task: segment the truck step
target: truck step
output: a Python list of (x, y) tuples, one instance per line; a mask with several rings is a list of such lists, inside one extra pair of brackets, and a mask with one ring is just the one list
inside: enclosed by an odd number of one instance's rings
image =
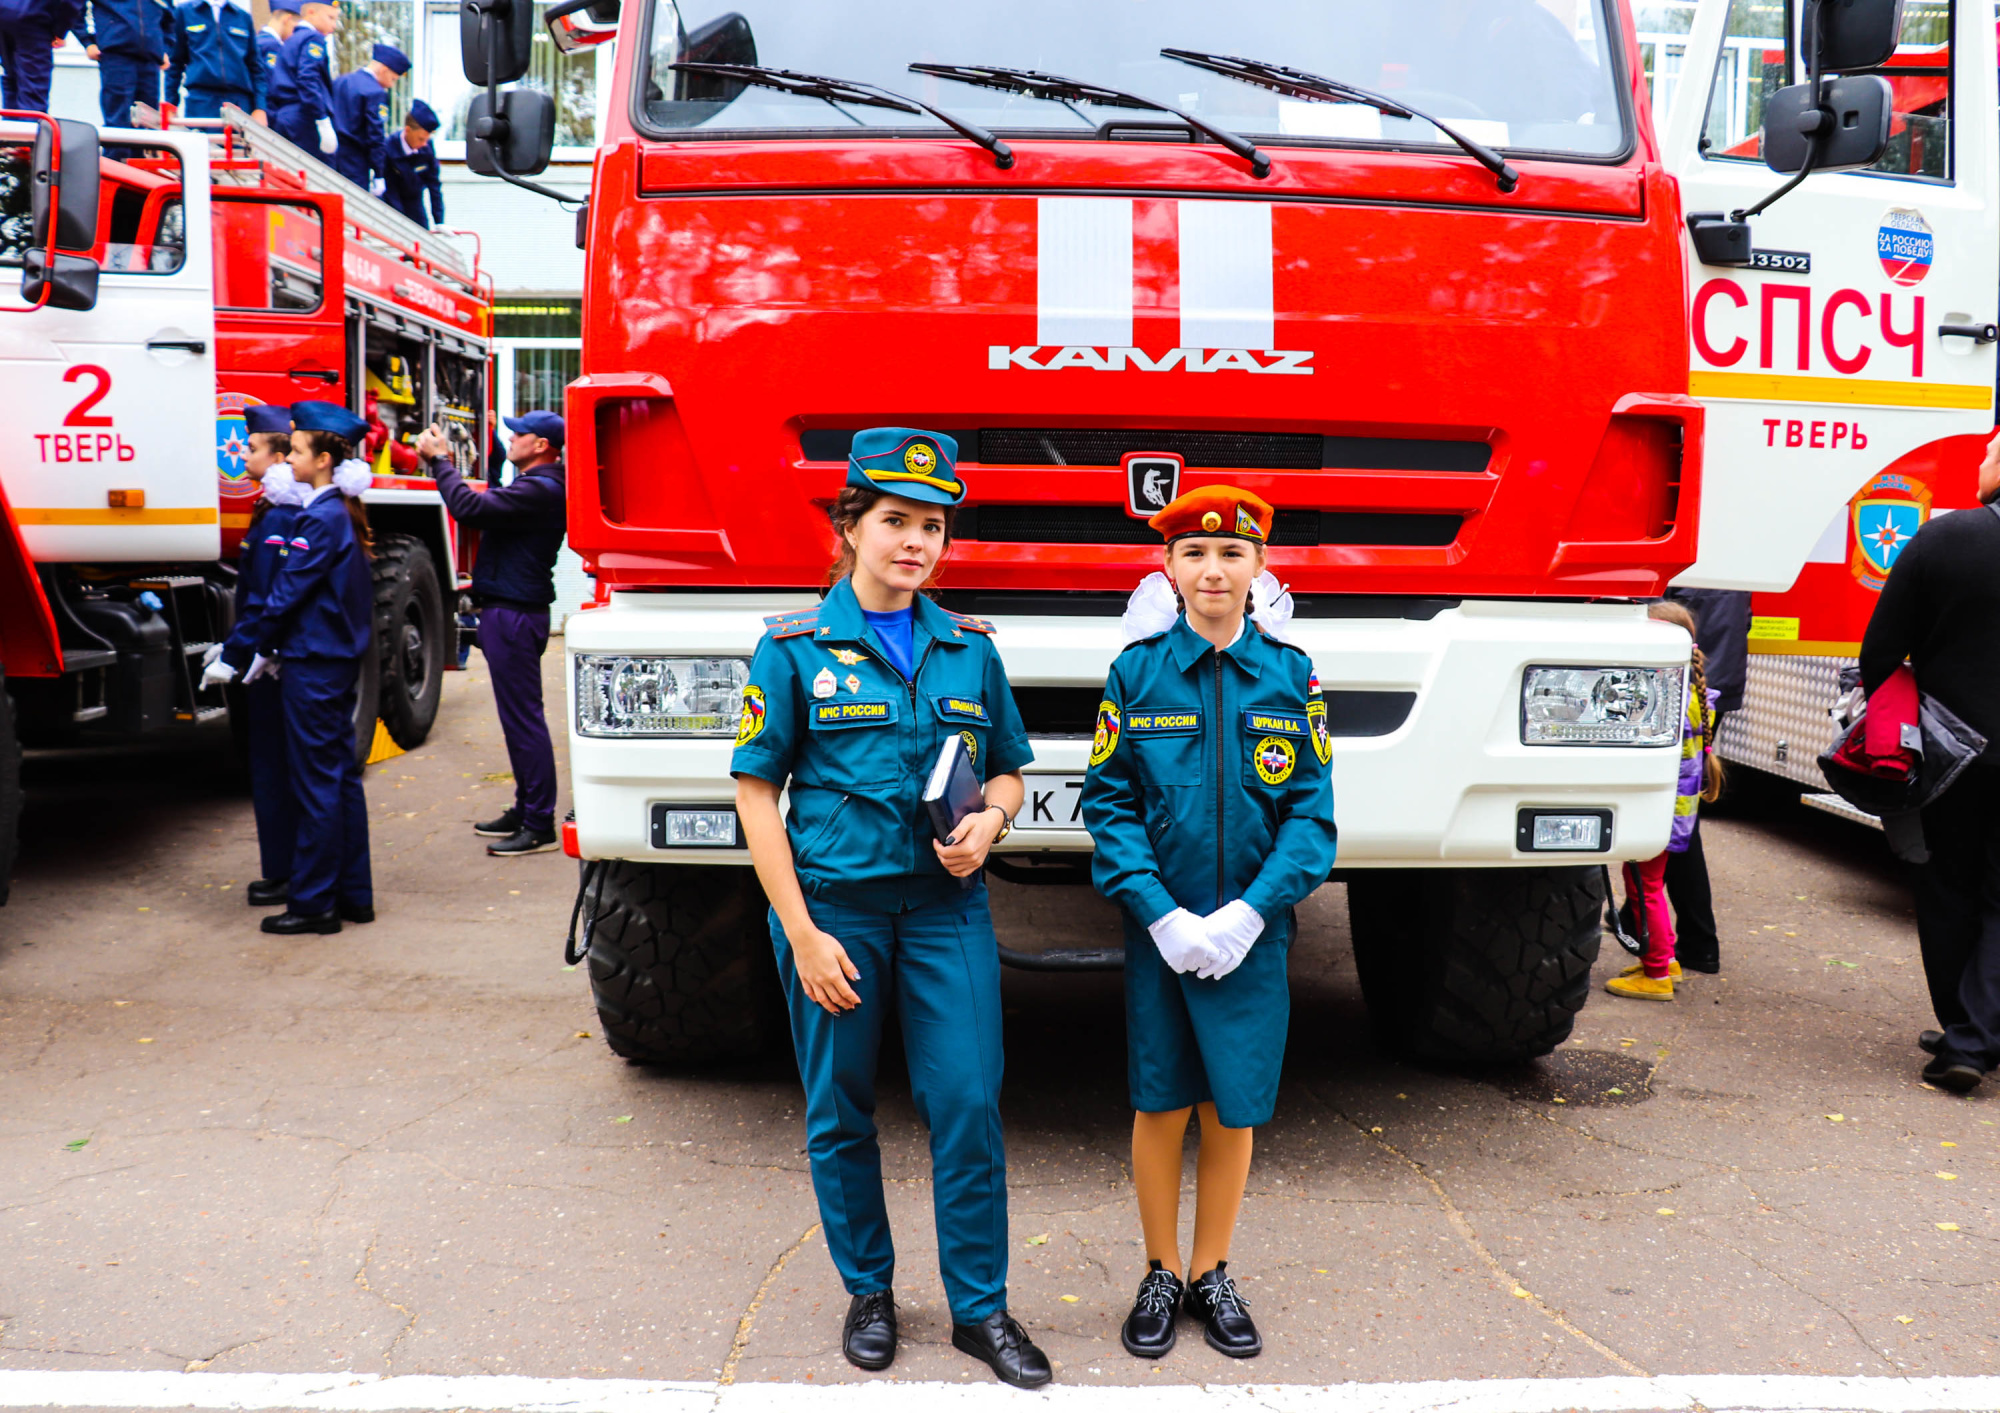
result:
[(157, 591), (199, 587), (205, 582), (200, 576), (165, 576), (149, 579), (132, 581), (131, 588)]
[(1801, 795), (1801, 803), (1808, 807), (1878, 830), (1883, 827), (1879, 818), (1852, 805), (1838, 795), (1830, 792), (1808, 793)]
[(214, 643), (204, 641), (202, 642), (192, 642), (184, 645), (183, 651), (190, 656), (205, 653)]
[(192, 716), (194, 724), (204, 724), (225, 717), (229, 711), (225, 704), (221, 706), (198, 706)]
[(63, 670), (65, 675), (113, 667), (117, 665), (118, 655), (115, 649), (65, 649), (63, 653)]
[(76, 708), (70, 715), (71, 723), (80, 725), (105, 718), (108, 714), (108, 706), (100, 704)]

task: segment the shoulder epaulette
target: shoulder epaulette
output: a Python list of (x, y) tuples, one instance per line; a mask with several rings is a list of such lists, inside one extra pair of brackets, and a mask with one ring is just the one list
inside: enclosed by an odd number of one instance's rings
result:
[(765, 620), (769, 629), (769, 636), (777, 640), (815, 632), (818, 627), (817, 609), (790, 615), (775, 615)]
[(1165, 637), (1171, 629), (1164, 629), (1158, 632), (1130, 641), (1120, 649), (1118, 656), (1139, 646), (1156, 642)]
[(990, 635), (996, 630), (990, 621), (954, 612), (949, 610), (944, 610), (955, 627), (960, 627), (983, 634)]

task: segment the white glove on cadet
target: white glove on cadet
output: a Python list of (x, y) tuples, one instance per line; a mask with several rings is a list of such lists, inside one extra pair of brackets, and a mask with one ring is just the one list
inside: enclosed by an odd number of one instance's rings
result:
[(1148, 930), (1166, 963), (1177, 973), (1185, 973), (1215, 962), (1217, 957), (1202, 920), (1184, 908), (1177, 908), (1148, 926)]
[(338, 151), (338, 142), (334, 127), (330, 118), (320, 118), (316, 124), (320, 150), (323, 154), (332, 155)]
[(237, 677), (237, 668), (218, 659), (207, 663), (200, 682), (202, 688), (206, 688), (227, 685)]
[(246, 684), (267, 676), (275, 680), (279, 675), (279, 664), (261, 654), (256, 654), (244, 676), (244, 680)]
[(1240, 899), (1228, 903), (1201, 921), (1215, 960), (1197, 970), (1197, 975), (1205, 979), (1217, 979), (1234, 970), (1242, 961), (1265, 928), (1265, 920), (1250, 904)]
[(211, 643), (204, 652), (203, 665), (205, 669), (213, 665), (222, 653), (224, 645), (220, 643)]

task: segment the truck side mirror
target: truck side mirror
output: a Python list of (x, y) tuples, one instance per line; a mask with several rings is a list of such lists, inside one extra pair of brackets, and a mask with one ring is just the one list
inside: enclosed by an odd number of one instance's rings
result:
[(1901, 30), (1904, 0), (1820, 0), (1822, 30), (1818, 57), (1820, 72), (1830, 74), (1850, 73), (1878, 68), (1893, 55)]
[[(758, 61), (756, 44), (750, 21), (739, 13), (730, 12), (704, 24), (686, 35), (679, 58), (684, 62), (756, 66)], [(706, 101), (726, 103), (734, 100), (748, 86), (742, 81), (704, 74), (676, 73), (674, 98), (678, 101)]]
[(1889, 144), (1894, 96), (1887, 81), (1879, 76), (1846, 76), (1821, 80), (1819, 100), (1815, 102), (1811, 83), (1781, 88), (1767, 101), (1761, 143), (1765, 164), (1779, 173), (1797, 173), (1810, 161), (1813, 171), (1833, 171), (1869, 167), (1881, 158)]
[(98, 296), (99, 267), (96, 261), (85, 256), (56, 253), (53, 274), (45, 274), (46, 250), (38, 248), (26, 251), (21, 284), (22, 299), (32, 304), (42, 303), (45, 286), (47, 291), (46, 307), (86, 312), (94, 307)]
[[(38, 124), (31, 157), (31, 212), (35, 246), (87, 252), (95, 246), (99, 195), (100, 161), (97, 129), (86, 123), (61, 118), (53, 125), (60, 130), (60, 165), (58, 170), (54, 135), (49, 124)], [(52, 212), (54, 219), (53, 238), (50, 226)]]
[(538, 90), (517, 88), (500, 94), (500, 112), (494, 115), (488, 94), (474, 95), (468, 114), (466, 159), (473, 172), (488, 176), (539, 174), (547, 168), (554, 146), (555, 108), (553, 97)]
[(620, 0), (563, 0), (545, 11), (544, 21), (557, 48), (564, 54), (573, 54), (616, 38), (620, 15)]
[(524, 76), (529, 69), (534, 28), (533, 0), (462, 0), (460, 8), (461, 60), (466, 79), (477, 88), (513, 82)]

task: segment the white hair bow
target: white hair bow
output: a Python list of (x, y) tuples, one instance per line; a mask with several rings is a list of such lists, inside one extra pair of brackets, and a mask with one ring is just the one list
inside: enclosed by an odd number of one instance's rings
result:
[(368, 463), (359, 459), (349, 459), (336, 468), (333, 475), (333, 486), (347, 499), (359, 499), (372, 484), (373, 472)]
[[(1173, 583), (1164, 572), (1155, 571), (1144, 578), (1130, 596), (1120, 623), (1128, 643), (1155, 635), (1171, 627), (1182, 611)], [(1294, 613), (1294, 604), (1287, 585), (1282, 585), (1268, 569), (1258, 577), (1252, 588), (1252, 619), (1266, 635), (1278, 641), (1290, 643), (1289, 625)]]
[(288, 463), (280, 462), (266, 470), (261, 480), (261, 495), (275, 507), (295, 507), (303, 502), (303, 487), (298, 483)]

